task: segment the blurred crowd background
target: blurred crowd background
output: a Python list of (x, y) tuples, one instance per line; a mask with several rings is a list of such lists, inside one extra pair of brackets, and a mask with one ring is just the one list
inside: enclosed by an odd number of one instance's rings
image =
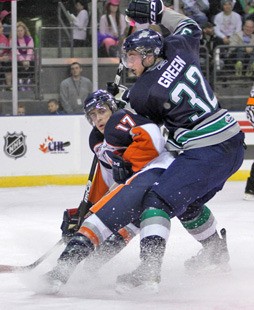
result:
[[(92, 1), (86, 0), (17, 0), (17, 39), (18, 94), (19, 106), (23, 112), (18, 115), (59, 114), (82, 114), (81, 104), (86, 97), (93, 89), (92, 34)], [(164, 5), (181, 12), (197, 21), (203, 31), (203, 35), (200, 43), (200, 62), (206, 77), (213, 87), (222, 105), (232, 111), (244, 111), (246, 102), (253, 84), (254, 72), (254, 1), (250, 0), (174, 0), (164, 0)], [(107, 82), (113, 80), (118, 65), (120, 53), (120, 42), (126, 32), (127, 25), (124, 16), (124, 11), (128, 4), (128, 0), (106, 0), (97, 2), (98, 66), (98, 86), (104, 89)], [(11, 1), (0, 2), (0, 115), (12, 115), (12, 86), (11, 71), (12, 67), (11, 50), (12, 35), (11, 30)], [(130, 86), (135, 79), (130, 72), (125, 69), (122, 80), (123, 85)], [(146, 27), (149, 25), (136, 25), (136, 28)]]

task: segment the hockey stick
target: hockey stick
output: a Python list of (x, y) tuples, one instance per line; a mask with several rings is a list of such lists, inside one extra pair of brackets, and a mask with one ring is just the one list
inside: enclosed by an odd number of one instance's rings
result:
[[(120, 84), (120, 82), (124, 68), (124, 66), (121, 57), (120, 58), (119, 63), (115, 77), (114, 82), (108, 82), (107, 84), (109, 89), (110, 87), (111, 91), (110, 91), (113, 95), (113, 96), (117, 95), (118, 91), (118, 87)], [(132, 22), (130, 22), (130, 27), (129, 25), (128, 31), (126, 35), (127, 38), (131, 33), (134, 27), (135, 23), (134, 21)]]
[(80, 204), (78, 210), (79, 217), (78, 218), (77, 228), (81, 228), (80, 227), (87, 213), (89, 208), (88, 204), (88, 200), (94, 174), (96, 169), (97, 163), (98, 160), (96, 155), (94, 155), (94, 156), (91, 168), (89, 173), (88, 180), (86, 185), (84, 194), (83, 199)]
[[(4, 265), (0, 265), (0, 273), (6, 273), (23, 272), (31, 270), (38, 266), (40, 264), (54, 252), (58, 247), (64, 243), (64, 239), (60, 239), (54, 246), (34, 262), (32, 264), (24, 266)], [(97, 163), (97, 157), (95, 154), (93, 160), (85, 190), (83, 199), (79, 207), (79, 225), (81, 225), (85, 215), (86, 214), (88, 210), (87, 209), (88, 198), (93, 178)]]
[(38, 259), (36, 261), (29, 265), (23, 266), (4, 265), (0, 265), (0, 273), (10, 273), (19, 272), (23, 272), (34, 269), (34, 268), (40, 264), (48, 257), (62, 244), (63, 244), (63, 239), (61, 239), (49, 250)]

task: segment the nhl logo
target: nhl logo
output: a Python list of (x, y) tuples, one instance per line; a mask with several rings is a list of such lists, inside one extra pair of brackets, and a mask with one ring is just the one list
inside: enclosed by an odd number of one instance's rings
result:
[(27, 147), (25, 143), (25, 139), (26, 137), (22, 132), (19, 134), (15, 132), (12, 134), (11, 134), (8, 132), (6, 136), (4, 138), (5, 140), (4, 151), (6, 155), (15, 159), (16, 159), (23, 156), (26, 152), (27, 151)]

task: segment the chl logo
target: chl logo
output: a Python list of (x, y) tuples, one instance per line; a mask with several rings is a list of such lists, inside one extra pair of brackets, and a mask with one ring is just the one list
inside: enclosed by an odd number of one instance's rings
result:
[(46, 138), (45, 138), (43, 143), (39, 145), (39, 150), (43, 152), (44, 153), (55, 153), (53, 154), (67, 153), (65, 149), (65, 147), (71, 146), (69, 145), (71, 144), (68, 140), (67, 142), (59, 141), (54, 141), (54, 138), (49, 136)]
[(27, 150), (26, 141), (25, 142), (26, 137), (22, 132), (19, 134), (15, 132), (11, 134), (8, 132), (6, 136), (4, 138), (5, 140), (4, 151), (6, 155), (15, 159), (19, 158), (25, 155), (25, 154)]

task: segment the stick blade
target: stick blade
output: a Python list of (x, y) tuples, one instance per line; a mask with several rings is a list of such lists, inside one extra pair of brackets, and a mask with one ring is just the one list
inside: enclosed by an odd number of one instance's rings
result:
[(26, 267), (22, 266), (18, 266), (6, 265), (0, 265), (0, 273), (8, 273), (21, 272), (26, 270)]

